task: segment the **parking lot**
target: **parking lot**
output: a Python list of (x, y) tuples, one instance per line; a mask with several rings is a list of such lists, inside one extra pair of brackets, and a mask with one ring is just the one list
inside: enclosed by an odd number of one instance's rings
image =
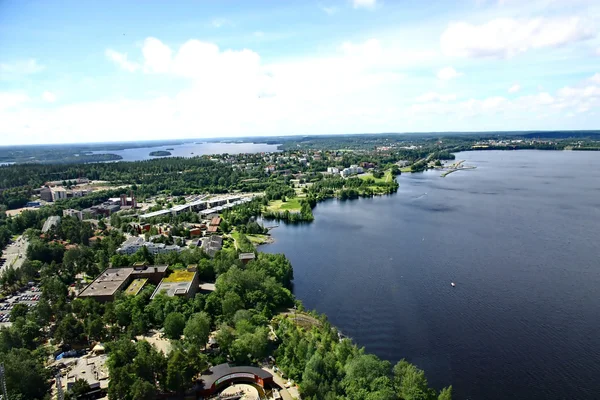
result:
[(26, 305), (30, 308), (36, 305), (39, 300), (41, 294), (39, 288), (33, 286), (23, 289), (23, 290), (4, 299), (0, 303), (0, 324), (9, 323), (10, 312), (16, 304), (21, 303)]

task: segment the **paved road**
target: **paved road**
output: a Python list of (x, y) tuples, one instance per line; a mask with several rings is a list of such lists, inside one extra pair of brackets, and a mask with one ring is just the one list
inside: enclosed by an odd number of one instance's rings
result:
[(17, 269), (21, 267), (23, 263), (26, 258), (26, 253), (29, 243), (27, 239), (23, 236), (19, 236), (14, 242), (8, 245), (4, 251), (3, 257), (6, 258), (6, 262), (2, 268), (3, 269), (11, 265)]

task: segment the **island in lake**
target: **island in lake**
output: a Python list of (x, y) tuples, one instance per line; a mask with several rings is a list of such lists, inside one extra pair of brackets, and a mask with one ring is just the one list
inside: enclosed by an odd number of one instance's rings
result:
[(174, 150), (174, 148), (168, 148), (165, 150), (170, 151)]
[(168, 156), (172, 155), (172, 153), (168, 151), (153, 151), (149, 153), (149, 156), (159, 157), (164, 156)]

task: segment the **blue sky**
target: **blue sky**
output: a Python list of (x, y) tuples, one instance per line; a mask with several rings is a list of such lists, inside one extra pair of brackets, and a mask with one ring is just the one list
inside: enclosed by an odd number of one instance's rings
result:
[(0, 144), (59, 143), (267, 135), (442, 131), (600, 129), (600, 3), (592, 0), (513, 0), (403, 1), (399, 0), (209, 1), (17, 1), (3, 0), (0, 5)]

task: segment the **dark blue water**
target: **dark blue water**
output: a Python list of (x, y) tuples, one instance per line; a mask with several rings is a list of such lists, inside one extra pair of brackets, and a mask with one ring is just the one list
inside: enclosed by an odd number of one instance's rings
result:
[(399, 193), (390, 196), (343, 202), (333, 200), (316, 205), (314, 223), (307, 225), (283, 225), (272, 231), (276, 243), (262, 247), (261, 251), (286, 253), (294, 265), (295, 293), (307, 307), (327, 314), (332, 322), (367, 350), (394, 362), (403, 357), (425, 369), (431, 384), (438, 388), (452, 383), (456, 399), (600, 399), (600, 152), (488, 151), (460, 153), (456, 156), (478, 169), (456, 172), (442, 179), (438, 172), (401, 175)]
[(92, 152), (95, 154), (103, 154), (107, 153), (119, 155), (124, 158), (119, 161), (138, 161), (157, 158), (149, 155), (150, 152), (157, 151), (169, 151), (172, 157), (192, 157), (202, 155), (222, 154), (226, 153), (231, 154), (273, 152), (278, 152), (277, 145), (273, 145), (261, 143), (230, 143), (208, 142), (206, 143), (189, 143), (178, 145), (169, 145), (154, 147), (132, 148), (122, 150), (98, 151)]

